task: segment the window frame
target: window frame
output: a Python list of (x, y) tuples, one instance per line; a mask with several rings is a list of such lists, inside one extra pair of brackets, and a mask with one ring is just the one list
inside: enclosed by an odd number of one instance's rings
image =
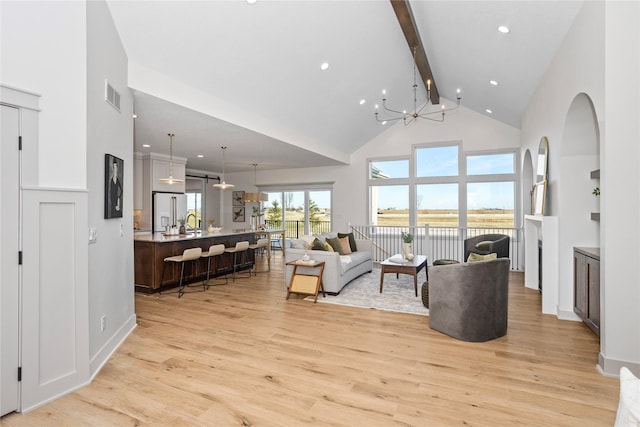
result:
[(310, 234), (310, 222), (309, 201), (310, 199), (309, 192), (328, 191), (329, 193), (329, 207), (331, 214), (330, 216), (331, 230), (334, 226), (334, 208), (334, 186), (335, 182), (321, 182), (323, 183), (299, 184), (288, 184), (261, 186), (258, 186), (258, 191), (270, 193), (280, 193), (280, 200), (282, 203), (282, 215), (281, 220), (284, 228), (286, 229), (286, 210), (284, 205), (285, 193), (296, 192), (302, 192), (304, 200), (304, 210), (305, 214), (304, 221), (304, 234)]
[[(371, 187), (375, 186), (398, 185), (409, 185), (409, 226), (417, 226), (417, 186), (427, 184), (443, 184), (454, 183), (458, 184), (458, 203), (459, 227), (466, 228), (468, 223), (468, 205), (467, 200), (469, 183), (497, 182), (514, 182), (514, 188), (514, 227), (521, 228), (521, 193), (520, 186), (521, 182), (520, 171), (521, 166), (519, 161), (520, 151), (519, 147), (482, 150), (476, 150), (464, 151), (462, 140), (427, 143), (423, 143), (411, 145), (410, 154), (389, 156), (371, 157), (366, 159), (368, 219), (369, 224), (373, 223), (373, 210), (371, 192)], [(451, 146), (458, 146), (458, 176), (445, 176), (417, 177), (417, 150), (428, 148), (450, 147)], [(514, 172), (505, 174), (467, 175), (467, 156), (493, 155), (496, 154), (513, 154)], [(409, 160), (409, 178), (399, 178), (375, 179), (371, 178), (371, 166), (373, 162), (404, 160)]]

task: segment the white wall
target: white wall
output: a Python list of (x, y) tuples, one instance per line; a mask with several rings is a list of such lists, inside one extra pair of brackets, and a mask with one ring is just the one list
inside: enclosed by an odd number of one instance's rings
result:
[(0, 5), (1, 11), (1, 45), (2, 59), (0, 67), (0, 78), (2, 83), (41, 94), (39, 122), (39, 185), (46, 187), (73, 188), (86, 188), (86, 59), (87, 54), (86, 39), (86, 6), (84, 1), (35, 1), (17, 2), (1, 1)]
[(602, 272), (603, 286), (601, 306), (603, 314), (601, 320), (601, 352), (599, 365), (606, 373), (617, 374), (621, 365), (629, 366), (636, 375), (640, 375), (640, 276), (638, 260), (640, 256), (640, 196), (638, 188), (640, 152), (639, 148), (640, 132), (640, 5), (636, 2), (606, 2), (605, 11), (606, 26), (605, 63), (605, 86), (606, 90), (605, 107), (605, 141), (601, 146)]
[[(576, 183), (589, 180), (589, 171), (597, 167), (592, 156), (587, 164), (580, 161), (587, 159), (573, 156), (576, 150), (563, 148), (567, 115), (576, 96), (583, 93), (591, 99), (599, 122), (597, 127), (602, 128), (604, 112), (604, 69), (603, 65), (604, 37), (603, 2), (585, 2), (573, 25), (536, 91), (522, 119), (522, 136), (523, 152), (527, 149), (536, 154), (542, 136), (548, 136), (549, 146), (548, 175), (546, 215), (558, 216), (560, 234), (559, 239), (559, 254), (558, 293), (555, 297), (558, 313), (563, 313), (570, 318), (573, 311), (573, 247), (579, 244), (589, 246), (598, 245), (593, 230), (591, 240), (586, 240), (583, 228), (589, 226), (589, 210), (585, 205), (582, 212), (575, 212)], [(537, 156), (533, 156), (533, 169), (537, 171)], [(591, 189), (584, 197), (590, 198)], [(579, 221), (583, 226), (577, 227)]]
[[(598, 365), (605, 373), (615, 375), (623, 364), (640, 374), (640, 313), (636, 308), (640, 302), (640, 272), (634, 260), (640, 258), (640, 220), (637, 214), (640, 209), (640, 195), (637, 190), (630, 191), (630, 182), (635, 190), (639, 181), (638, 168), (640, 153), (638, 149), (640, 109), (638, 105), (640, 76), (639, 55), (640, 37), (638, 4), (634, 2), (585, 2), (563, 44), (546, 73), (531, 101), (522, 121), (523, 153), (527, 148), (535, 153), (541, 136), (549, 137), (549, 191), (551, 214), (559, 218), (559, 273), (558, 312), (571, 313), (573, 304), (573, 271), (572, 246), (601, 244), (601, 352)], [(586, 94), (592, 103), (600, 139), (599, 153), (577, 151), (576, 146), (567, 147), (565, 143), (576, 144), (571, 129), (564, 129), (572, 103), (578, 94)], [(601, 168), (600, 236), (595, 235), (598, 224), (580, 225), (595, 205), (589, 194), (595, 185), (588, 177), (588, 171), (597, 167), (598, 160)]]
[[(366, 180), (367, 176), (367, 158), (401, 155), (410, 155), (412, 145), (426, 143), (434, 143), (452, 141), (462, 141), (465, 151), (477, 151), (504, 148), (519, 148), (521, 131), (463, 107), (454, 114), (448, 115), (444, 123), (425, 121), (419, 121), (406, 128), (400, 121), (369, 142), (351, 156), (351, 164), (346, 166), (325, 167), (272, 171), (262, 170), (258, 172), (260, 185), (293, 184), (323, 182), (335, 182), (333, 193), (333, 231), (348, 231), (347, 224), (358, 225), (368, 224), (367, 213), (368, 209)], [(255, 188), (253, 184), (253, 172), (242, 174), (227, 174), (227, 181), (236, 185), (236, 189), (244, 190), (248, 188)], [(223, 206), (230, 206), (230, 195)]]
[[(95, 373), (135, 325), (134, 299), (133, 236), (133, 99), (127, 85), (127, 58), (105, 1), (89, 1), (87, 5), (87, 40), (89, 48), (87, 62), (87, 156), (86, 161), (88, 173), (87, 178), (89, 193), (89, 227), (97, 228), (98, 242), (89, 245), (89, 313), (91, 373)], [(104, 219), (105, 169), (105, 153), (111, 154), (124, 160), (123, 182), (124, 192), (123, 218)], [(121, 94), (121, 112), (117, 111), (104, 100), (105, 78)], [(106, 316), (106, 331), (101, 331), (101, 316)]]
[[(90, 373), (94, 374), (120, 340), (134, 325), (133, 300), (132, 215), (127, 215), (121, 220), (103, 220), (104, 176), (104, 153), (109, 152), (125, 160), (125, 211), (132, 211), (132, 102), (127, 90), (127, 60), (104, 2), (64, 1), (38, 2), (13, 2), (1, 1), (1, 39), (2, 59), (0, 73), (3, 83), (41, 94), (39, 122), (39, 186), (89, 190), (89, 208), (79, 214), (89, 219), (89, 226), (98, 229), (98, 242), (89, 248), (89, 295), (89, 349), (91, 361)], [(122, 96), (122, 113), (117, 113), (103, 101), (104, 77), (110, 78)], [(107, 330), (101, 334), (99, 319), (102, 314), (107, 314)], [(120, 237), (120, 224), (123, 224), (124, 236)], [(35, 165), (24, 164), (25, 169)]]

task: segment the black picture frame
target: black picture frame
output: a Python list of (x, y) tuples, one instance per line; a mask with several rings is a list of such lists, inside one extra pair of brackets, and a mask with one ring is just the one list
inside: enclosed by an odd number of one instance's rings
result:
[[(116, 156), (107, 153), (105, 156), (105, 180), (104, 203), (104, 219), (123, 218), (123, 207), (124, 183), (123, 179), (124, 173), (124, 161)], [(114, 177), (114, 166), (115, 168), (115, 180)]]
[(245, 207), (233, 207), (233, 222), (245, 222)]
[(245, 204), (244, 200), (243, 199), (245, 192), (243, 191), (233, 191), (232, 194), (232, 206), (244, 206)]

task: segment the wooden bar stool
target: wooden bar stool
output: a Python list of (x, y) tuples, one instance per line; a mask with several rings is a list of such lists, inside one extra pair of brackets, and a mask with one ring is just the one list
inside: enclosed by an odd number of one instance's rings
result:
[[(249, 241), (241, 241), (236, 243), (235, 247), (225, 249), (225, 252), (233, 254), (233, 274), (232, 278), (234, 282), (235, 280), (236, 272), (238, 267), (247, 263), (247, 255), (249, 247)], [(240, 254), (240, 260), (244, 262), (238, 265), (238, 254)], [(249, 269), (249, 277), (251, 276), (251, 272)]]
[[(254, 275), (257, 275), (257, 258), (258, 252), (262, 251), (263, 255), (267, 249), (269, 244), (269, 239), (265, 238), (261, 238), (254, 244), (249, 245), (249, 249), (254, 250)], [(266, 272), (270, 271), (270, 258), (271, 257), (267, 256), (268, 269), (260, 272)]]
[[(209, 285), (211, 266), (211, 261), (213, 258), (214, 270), (214, 275), (218, 273), (219, 267), (219, 261), (221, 257), (225, 252), (225, 248), (224, 244), (219, 244), (210, 246), (208, 252), (202, 252), (201, 257), (207, 257), (207, 273), (206, 277), (207, 289), (209, 288), (210, 283)], [(228, 282), (227, 274), (225, 272), (224, 277), (224, 284), (227, 284)]]
[[(195, 248), (185, 249), (182, 255), (173, 256), (164, 258), (164, 262), (162, 274), (161, 279), (161, 286), (162, 284), (167, 263), (173, 262), (176, 263), (181, 263), (181, 271), (180, 276), (179, 287), (177, 292), (179, 298), (185, 293), (184, 288), (187, 286), (183, 284), (184, 272), (184, 267), (186, 262), (192, 261), (197, 261), (201, 258), (202, 250), (200, 247)], [(205, 284), (203, 280), (203, 291), (189, 291), (192, 292), (201, 292), (206, 290)], [(197, 272), (198, 268), (198, 263), (196, 262), (196, 276), (198, 276)], [(174, 292), (165, 292), (168, 293), (176, 293)]]

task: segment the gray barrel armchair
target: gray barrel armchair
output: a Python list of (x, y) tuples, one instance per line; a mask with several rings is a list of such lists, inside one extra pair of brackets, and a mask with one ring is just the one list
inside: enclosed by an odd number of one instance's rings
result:
[(509, 259), (499, 258), (489, 260), (436, 266), (429, 269), (429, 320), (430, 328), (460, 340), (475, 342), (486, 341), (503, 336), (507, 333), (508, 297), (508, 287), (510, 263)]
[(509, 253), (510, 237), (508, 235), (500, 234), (485, 234), (473, 237), (464, 240), (464, 262), (468, 259), (470, 253), (474, 253), (482, 255), (486, 255), (492, 253), (496, 253), (498, 258), (509, 258), (510, 254)]

